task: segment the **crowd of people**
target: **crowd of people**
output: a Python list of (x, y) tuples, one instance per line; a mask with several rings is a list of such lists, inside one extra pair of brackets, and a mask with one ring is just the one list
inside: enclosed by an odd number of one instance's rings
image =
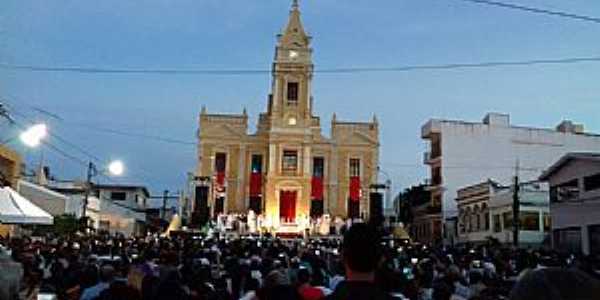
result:
[(179, 299), (291, 300), (344, 299), (409, 299), (413, 300), (486, 299), (600, 299), (600, 265), (590, 257), (569, 255), (563, 256), (550, 252), (484, 246), (451, 248), (412, 244), (408, 241), (388, 238), (370, 224), (358, 223), (345, 230), (343, 237), (331, 236), (315, 238), (279, 238), (268, 235), (259, 236), (247, 235), (232, 237), (220, 234), (210, 236), (179, 232), (168, 237), (148, 236), (139, 238), (109, 235), (48, 236), (42, 239), (22, 238), (0, 239), (0, 300), (31, 299), (130, 300)]

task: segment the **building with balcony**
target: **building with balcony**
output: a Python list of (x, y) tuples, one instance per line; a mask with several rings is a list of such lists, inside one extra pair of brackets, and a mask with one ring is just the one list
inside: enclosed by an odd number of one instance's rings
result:
[(600, 253), (600, 152), (591, 153), (567, 153), (543, 173), (540, 179), (549, 183), (550, 189), (550, 207), (552, 230), (552, 241), (554, 248), (562, 251), (574, 253), (595, 254)]
[(444, 224), (443, 231), (446, 243), (456, 242), (457, 232), (456, 228), (458, 211), (456, 200), (458, 189), (491, 178), (503, 185), (510, 185), (517, 168), (522, 181), (535, 180), (544, 169), (566, 153), (577, 151), (598, 151), (600, 147), (600, 135), (586, 133), (583, 126), (569, 121), (563, 121), (555, 129), (527, 127), (512, 125), (508, 114), (489, 113), (481, 122), (471, 122), (456, 120), (432, 119), (422, 126), (421, 137), (429, 142), (429, 149), (424, 161), (430, 170), (431, 205), (441, 205), (442, 211), (435, 218)]
[(278, 39), (275, 49), (275, 58), (272, 68), (272, 84), (265, 111), (258, 116), (257, 132), (248, 133), (248, 116), (245, 110), (240, 114), (230, 115), (209, 113), (205, 107), (201, 109), (199, 127), (198, 165), (195, 177), (202, 181), (195, 190), (193, 209), (204, 221), (207, 215), (232, 212), (245, 213), (251, 210), (263, 216), (270, 228), (277, 228), (281, 225), (293, 227), (309, 218), (326, 214), (350, 218), (369, 217), (369, 186), (377, 182), (379, 150), (379, 125), (376, 117), (366, 122), (354, 122), (340, 121), (334, 113), (331, 123), (331, 133), (329, 137), (322, 134), (320, 118), (314, 115), (314, 99), (312, 94), (313, 66), (311, 42), (303, 27), (297, 2), (293, 4), (287, 25)]

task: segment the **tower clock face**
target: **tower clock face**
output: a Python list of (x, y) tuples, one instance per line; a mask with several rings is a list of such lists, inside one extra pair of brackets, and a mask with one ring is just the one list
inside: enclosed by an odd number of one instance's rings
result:
[(299, 54), (297, 51), (293, 50), (289, 51), (289, 58), (294, 59), (298, 58)]

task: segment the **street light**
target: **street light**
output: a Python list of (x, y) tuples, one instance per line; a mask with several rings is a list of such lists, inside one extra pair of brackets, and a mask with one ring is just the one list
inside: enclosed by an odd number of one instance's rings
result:
[(40, 124), (36, 124), (32, 126), (20, 134), (20, 139), (26, 146), (31, 147), (36, 147), (40, 144), (42, 139), (44, 139), (47, 135), (47, 126), (41, 122)]
[[(101, 173), (116, 176), (121, 176), (124, 172), (125, 168), (123, 162), (119, 160), (116, 160), (109, 163), (107, 168), (99, 171), (95, 164), (91, 160), (88, 164), (86, 186), (86, 192), (83, 205), (81, 217), (84, 219), (86, 218), (86, 213), (89, 200), (89, 196), (91, 191), (92, 185), (92, 178), (96, 176)], [(87, 227), (87, 220), (86, 225)]]
[(119, 160), (114, 160), (116, 161), (112, 161), (108, 166), (108, 170), (111, 175), (120, 176), (123, 174), (124, 170), (124, 166), (123, 162)]
[[(385, 201), (384, 210), (387, 210), (386, 211), (390, 209), (391, 194), (392, 184), (391, 178), (389, 174), (380, 167), (382, 166), (377, 166), (377, 171), (382, 174), (385, 175), (386, 179), (385, 183), (383, 188), (384, 188), (386, 193), (384, 203)], [(397, 218), (398, 212), (395, 212)], [(387, 216), (387, 211), (386, 214)]]

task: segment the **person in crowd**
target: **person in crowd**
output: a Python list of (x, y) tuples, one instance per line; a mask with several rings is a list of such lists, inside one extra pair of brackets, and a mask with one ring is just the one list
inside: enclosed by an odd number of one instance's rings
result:
[(13, 261), (10, 254), (8, 250), (0, 246), (0, 266), (2, 271), (0, 271), (0, 299), (7, 299), (9, 300), (18, 299), (19, 291), (21, 287), (21, 282), (24, 275), (24, 271), (21, 263)]
[(291, 284), (286, 274), (278, 270), (273, 270), (268, 273), (265, 279), (265, 283), (262, 289), (258, 293), (258, 300), (274, 300), (278, 299), (293, 300), (299, 300), (301, 299), (297, 291)]
[(581, 271), (573, 269), (555, 268), (544, 268), (532, 271), (524, 275), (516, 284), (510, 294), (510, 300), (570, 300), (599, 299), (600, 295), (600, 282)]
[(346, 272), (346, 280), (338, 284), (334, 292), (327, 299), (345, 299), (349, 300), (372, 299), (386, 299), (388, 298), (378, 287), (375, 283), (375, 271), (381, 258), (380, 247), (380, 239), (377, 232), (370, 226), (364, 223), (358, 223), (351, 226), (344, 235), (342, 250), (343, 260)]
[(324, 291), (319, 288), (311, 286), (311, 274), (307, 268), (300, 268), (297, 275), (298, 285), (298, 292), (303, 300), (317, 300), (321, 299), (325, 297)]
[(201, 234), (184, 233), (166, 237), (151, 235), (143, 237), (128, 237), (100, 232), (87, 234), (65, 235), (48, 234), (42, 238), (13, 237), (0, 240), (5, 249), (0, 256), (0, 300), (37, 299), (39, 295), (54, 295), (58, 299), (136, 300), (181, 299), (199, 300), (332, 299), (495, 300), (510, 296), (516, 299), (590, 299), (599, 275), (600, 264), (597, 257), (557, 252), (550, 249), (516, 249), (491, 242), (485, 246), (464, 245), (457, 247), (415, 243), (390, 238), (385, 229), (358, 222), (346, 227), (343, 236), (320, 236), (304, 238), (279, 238), (264, 232), (262, 236), (242, 235), (230, 231)]
[(333, 276), (330, 278), (329, 283), (329, 289), (333, 291), (334, 290), (336, 289), (337, 285), (341, 282), (345, 280), (344, 273), (344, 266), (342, 261), (340, 260), (336, 260), (333, 264), (332, 270)]
[(479, 271), (474, 270), (469, 272), (469, 279), (470, 291), (469, 293), (471, 298), (475, 298), (480, 296), (482, 292), (486, 289), (486, 286), (483, 281), (483, 273)]
[(114, 275), (115, 271), (114, 267), (110, 265), (105, 265), (100, 268), (100, 272), (99, 281), (96, 285), (90, 287), (84, 290), (81, 296), (80, 300), (94, 300), (99, 297), (101, 293), (105, 290), (109, 288), (114, 279)]

